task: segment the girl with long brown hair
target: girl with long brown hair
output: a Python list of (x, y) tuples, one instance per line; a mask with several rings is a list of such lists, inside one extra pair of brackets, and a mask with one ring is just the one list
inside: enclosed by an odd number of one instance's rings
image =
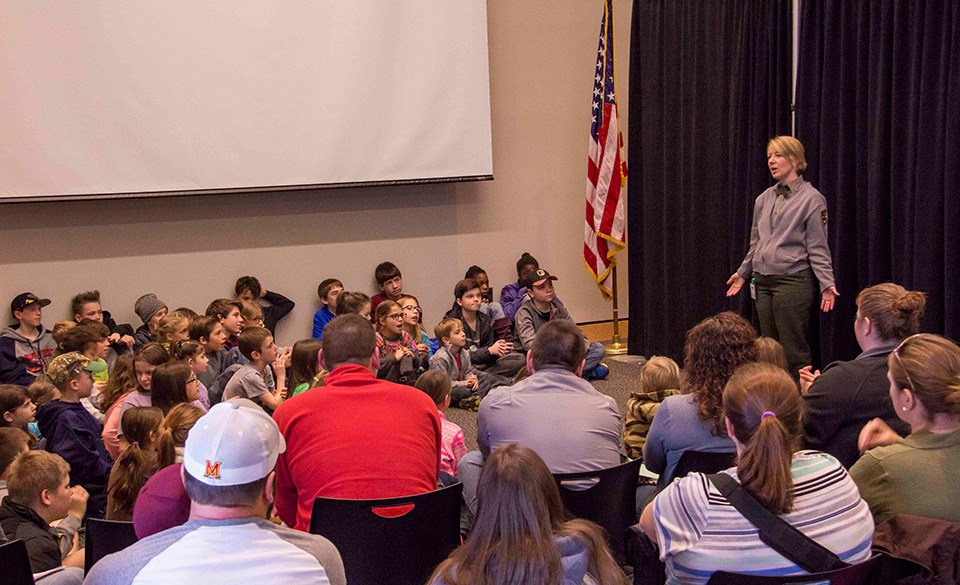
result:
[(591, 522), (580, 519), (565, 521), (558, 489), (544, 461), (531, 449), (515, 444), (506, 444), (497, 448), (486, 460), (479, 481), (477, 514), (475, 524), (467, 541), (438, 566), (430, 582), (434, 585), (558, 585), (562, 583), (581, 583), (588, 572), (598, 585), (621, 585), (624, 581), (624, 575), (614, 560), (604, 540), (601, 529)]
[(163, 423), (163, 414), (157, 407), (137, 407), (129, 410), (122, 415), (121, 426), (125, 447), (111, 470), (107, 491), (107, 519), (128, 521), (132, 519), (133, 508), (140, 490), (157, 468), (157, 457), (156, 450)]
[[(739, 368), (727, 382), (722, 397), (722, 419), (727, 432), (736, 446), (738, 457), (737, 467), (721, 472), (731, 477), (762, 506), (834, 553), (844, 562), (855, 563), (870, 558), (873, 524), (868, 507), (860, 497), (855, 484), (836, 459), (821, 452), (800, 450), (802, 408), (794, 380), (781, 368), (765, 363), (750, 363)], [(704, 584), (716, 570), (755, 574), (785, 575), (804, 574), (804, 570), (761, 541), (758, 529), (732, 506), (704, 474), (693, 473), (668, 485), (642, 513), (639, 526), (660, 548), (660, 558), (666, 562), (669, 583)]]

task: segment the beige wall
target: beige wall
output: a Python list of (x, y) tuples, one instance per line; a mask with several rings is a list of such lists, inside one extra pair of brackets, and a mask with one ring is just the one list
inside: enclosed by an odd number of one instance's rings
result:
[[(558, 293), (579, 322), (610, 319), (612, 305), (602, 301), (582, 262), (582, 244), (588, 116), (602, 3), (595, 1), (573, 0), (563, 2), (498, 0), (488, 4), (495, 181), (478, 183), (111, 201), (0, 205), (0, 312), (8, 316), (9, 299), (27, 289), (55, 301), (45, 312), (46, 325), (69, 316), (68, 300), (75, 292), (99, 287), (106, 307), (119, 320), (139, 325), (132, 302), (143, 292), (154, 292), (172, 308), (186, 305), (202, 312), (210, 299), (230, 293), (237, 276), (256, 274), (265, 287), (282, 292), (297, 302), (296, 310), (279, 325), (278, 338), (285, 345), (310, 334), (312, 314), (318, 307), (316, 284), (325, 277), (339, 276), (348, 288), (374, 293), (373, 269), (381, 260), (393, 260), (403, 270), (405, 289), (419, 296), (430, 328), (450, 305), (453, 285), (473, 262), (486, 268), (497, 291), (505, 282), (515, 279), (514, 263), (524, 249), (534, 254), (548, 270), (559, 276)], [(621, 107), (626, 110), (630, 1), (617, 0), (618, 88)], [(621, 315), (626, 315), (626, 258), (621, 254)]]

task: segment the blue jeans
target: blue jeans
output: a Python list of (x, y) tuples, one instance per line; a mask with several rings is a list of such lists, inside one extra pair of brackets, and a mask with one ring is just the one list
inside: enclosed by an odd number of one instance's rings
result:
[(585, 376), (599, 365), (605, 354), (604, 346), (599, 342), (590, 342), (586, 352), (583, 372)]

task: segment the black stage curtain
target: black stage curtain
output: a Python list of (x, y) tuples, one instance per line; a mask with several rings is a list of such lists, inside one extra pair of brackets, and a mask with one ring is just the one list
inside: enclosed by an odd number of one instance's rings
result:
[(854, 301), (859, 289), (888, 280), (928, 294), (928, 307), (922, 330), (960, 338), (960, 246), (960, 202), (956, 193), (946, 193), (960, 185), (960, 0), (803, 0), (801, 9), (797, 93), (797, 136), (805, 146), (809, 167), (805, 175), (828, 199), (831, 214), (830, 235), (837, 285), (841, 295), (835, 314), (821, 317), (823, 356), (847, 360), (860, 353), (851, 329), (856, 310)]
[(790, 133), (791, 69), (791, 3), (787, 0), (634, 0), (632, 21), (629, 107), (628, 260), (631, 278), (629, 348), (632, 354), (680, 357), (686, 330), (705, 317), (730, 307), (748, 316), (753, 312), (746, 292), (732, 302), (725, 297), (725, 282), (738, 266), (747, 252), (754, 200), (772, 182), (765, 161), (766, 142), (773, 136)]

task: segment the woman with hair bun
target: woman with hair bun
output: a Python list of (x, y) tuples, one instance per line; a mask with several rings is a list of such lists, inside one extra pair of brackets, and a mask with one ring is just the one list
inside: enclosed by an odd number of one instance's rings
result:
[(880, 418), (899, 433), (906, 433), (909, 427), (896, 416), (890, 401), (887, 373), (887, 360), (892, 350), (904, 339), (919, 332), (921, 319), (925, 308), (925, 296), (922, 292), (908, 291), (895, 283), (884, 283), (869, 287), (860, 292), (856, 300), (858, 309), (853, 326), (854, 332), (862, 351), (854, 360), (833, 362), (825, 368), (822, 374), (808, 366), (801, 370), (801, 388), (804, 394), (804, 438), (806, 447), (826, 452), (834, 456), (848, 469), (861, 456), (856, 443), (861, 428), (873, 418)]
[(614, 559), (604, 539), (602, 529), (587, 520), (577, 519), (565, 521), (563, 508), (555, 481), (543, 460), (531, 449), (515, 444), (505, 444), (497, 448), (486, 460), (479, 480), (477, 517), (467, 541), (437, 567), (429, 582), (433, 585), (576, 585), (587, 582), (603, 585), (623, 585), (624, 575)]
[(918, 334), (905, 339), (888, 357), (889, 393), (897, 416), (909, 425), (910, 434), (904, 438), (879, 418), (871, 421), (863, 428), (859, 438), (860, 448), (866, 454), (849, 470), (879, 524), (900, 513), (960, 523), (960, 423), (960, 347), (949, 339), (933, 334)]
[[(821, 452), (799, 450), (802, 411), (794, 380), (783, 369), (764, 363), (750, 363), (737, 369), (726, 384), (722, 398), (723, 423), (738, 452), (737, 467), (721, 472), (732, 477), (761, 505), (849, 564), (869, 559), (874, 526), (868, 506), (861, 498), (852, 479), (834, 458)], [(783, 576), (805, 574), (804, 570), (761, 541), (758, 529), (736, 510), (704, 474), (694, 473), (670, 483), (644, 510), (640, 520), (640, 528), (659, 545), (660, 557), (666, 564), (668, 584), (705, 584), (717, 570)]]

